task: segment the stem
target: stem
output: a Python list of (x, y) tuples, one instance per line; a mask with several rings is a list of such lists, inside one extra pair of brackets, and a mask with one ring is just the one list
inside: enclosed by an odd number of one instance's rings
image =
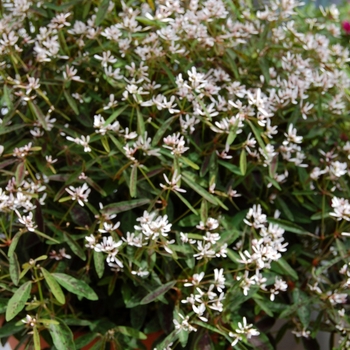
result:
[(68, 214), (72, 209), (76, 203), (78, 201), (74, 201), (71, 205), (68, 210), (64, 215), (59, 223), (59, 226), (61, 226), (61, 225), (67, 216)]

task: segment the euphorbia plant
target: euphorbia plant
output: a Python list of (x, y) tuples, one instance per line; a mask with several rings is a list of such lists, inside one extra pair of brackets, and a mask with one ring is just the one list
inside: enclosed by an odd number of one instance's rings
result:
[[(321, 331), (340, 336), (340, 341), (331, 345), (339, 349), (349, 348), (348, 298), (350, 281), (349, 252), (350, 211), (348, 177), (350, 150), (348, 112), (348, 49), (342, 45), (340, 14), (335, 7), (317, 9), (310, 5), (299, 9), (297, 1), (272, 1), (262, 9), (245, 2), (218, 0), (194, 1), (88, 1), (32, 2), (26, 0), (3, 3), (0, 25), (2, 94), (0, 210), (1, 214), (0, 311), (7, 318), (0, 335), (4, 342), (13, 333), (29, 348), (40, 349), (40, 337), (59, 350), (80, 348), (96, 339), (94, 349), (138, 349), (149, 333), (161, 330), (161, 335), (153, 346), (157, 349), (203, 348), (272, 349), (289, 329), (310, 349), (317, 349), (316, 335)], [(270, 329), (278, 318), (284, 322), (277, 334)], [(75, 330), (89, 332), (74, 341)]]

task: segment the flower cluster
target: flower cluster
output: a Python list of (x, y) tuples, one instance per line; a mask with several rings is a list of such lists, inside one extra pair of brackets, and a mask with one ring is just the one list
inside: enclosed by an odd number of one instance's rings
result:
[(272, 319), (289, 319), (286, 325), (296, 337), (314, 338), (320, 329), (340, 334), (339, 350), (348, 347), (350, 336), (348, 299), (350, 280), (348, 257), (350, 246), (350, 176), (349, 71), (348, 27), (337, 7), (317, 8), (310, 4), (301, 9), (298, 0), (279, 1), (271, 0), (262, 6), (241, 1), (215, 0), (82, 1), (38, 2), (27, 0), (5, 0), (0, 10), (0, 80), (2, 84), (0, 116), (0, 226), (0, 277), (7, 329), (20, 332), (16, 318), (27, 326), (29, 342), (37, 346), (41, 332), (50, 332), (53, 346), (60, 350), (76, 348), (69, 325), (88, 325), (98, 348), (141, 348), (140, 341), (152, 330), (162, 330), (163, 336), (153, 345), (158, 349), (198, 347), (224, 349), (230, 344), (238, 348), (275, 346), (276, 336), (270, 329)]

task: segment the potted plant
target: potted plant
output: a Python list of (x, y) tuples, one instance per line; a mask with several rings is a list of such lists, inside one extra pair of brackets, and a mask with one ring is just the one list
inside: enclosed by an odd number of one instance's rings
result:
[[(82, 349), (89, 344), (91, 349), (274, 349), (285, 332), (292, 331), (307, 349), (318, 349), (316, 335), (321, 331), (330, 332), (333, 349), (349, 348), (348, 298), (350, 278), (349, 257), (350, 206), (349, 171), (350, 146), (348, 53), (348, 37), (342, 30), (340, 14), (335, 6), (317, 9), (312, 4), (301, 8), (296, 1), (272, 1), (262, 7), (245, 2), (220, 0), (131, 1), (127, 2), (74, 0), (41, 2), (19, 1), (2, 3), (0, 25), (0, 70), (2, 82), (0, 139), (1, 203), (0, 313), (6, 318), (0, 332), (3, 344), (13, 334), (26, 349), (41, 349), (43, 339), (52, 350)], [(277, 319), (284, 325), (275, 333), (271, 330)]]

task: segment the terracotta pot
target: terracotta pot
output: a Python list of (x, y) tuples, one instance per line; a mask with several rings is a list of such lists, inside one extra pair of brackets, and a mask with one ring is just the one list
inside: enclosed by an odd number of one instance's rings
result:
[(164, 332), (162, 331), (158, 331), (153, 333), (147, 334), (147, 339), (141, 341), (145, 346), (147, 350), (153, 350), (154, 348), (153, 344), (158, 338), (164, 334)]

